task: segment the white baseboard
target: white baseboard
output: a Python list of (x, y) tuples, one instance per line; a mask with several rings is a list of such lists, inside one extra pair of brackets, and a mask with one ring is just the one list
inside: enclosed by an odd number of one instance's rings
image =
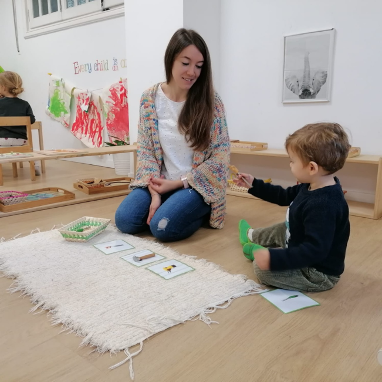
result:
[(345, 198), (349, 200), (361, 202), (365, 203), (369, 203), (373, 204), (375, 200), (375, 195), (374, 193), (370, 193), (362, 192), (354, 190), (347, 190), (347, 193), (345, 194)]

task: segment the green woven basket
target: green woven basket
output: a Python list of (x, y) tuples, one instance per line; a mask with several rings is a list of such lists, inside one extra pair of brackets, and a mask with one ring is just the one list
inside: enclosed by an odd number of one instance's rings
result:
[(58, 230), (66, 241), (85, 242), (89, 240), (95, 236), (101, 233), (106, 228), (110, 221), (110, 219), (98, 218), (85, 216), (70, 223)]

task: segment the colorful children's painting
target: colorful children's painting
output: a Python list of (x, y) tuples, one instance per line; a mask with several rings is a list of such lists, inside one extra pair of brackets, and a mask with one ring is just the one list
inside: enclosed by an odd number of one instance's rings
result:
[(52, 118), (58, 121), (63, 125), (68, 128), (70, 121), (70, 104), (72, 89), (74, 88), (73, 85), (56, 76), (52, 75), (51, 74), (49, 82), (49, 93), (48, 104), (46, 110), (46, 114)]
[(49, 82), (49, 98), (46, 113), (52, 118), (58, 121), (69, 128), (70, 124), (70, 104), (72, 94), (74, 100), (75, 118), (70, 128), (73, 135), (84, 143), (88, 148), (102, 147), (104, 142), (104, 128), (106, 125), (106, 130), (110, 143), (116, 139), (129, 143), (129, 119), (128, 108), (127, 79), (121, 79), (116, 83), (99, 90), (92, 91), (77, 89), (73, 85), (57, 76), (51, 75)]
[(115, 140), (116, 138), (129, 143), (129, 121), (128, 106), (127, 83), (127, 79), (125, 78), (104, 89), (103, 103), (106, 127), (110, 142)]
[(76, 112), (75, 119), (71, 127), (71, 130), (74, 136), (82, 141), (86, 146), (91, 148), (103, 146), (103, 133), (102, 110), (100, 99), (100, 93), (96, 91), (92, 93), (79, 89), (75, 89), (73, 93), (75, 105), (74, 103)]
[(149, 270), (155, 273), (165, 279), (170, 279), (189, 272), (194, 270), (195, 269), (179, 261), (175, 260), (167, 260), (167, 261), (157, 264), (147, 268)]

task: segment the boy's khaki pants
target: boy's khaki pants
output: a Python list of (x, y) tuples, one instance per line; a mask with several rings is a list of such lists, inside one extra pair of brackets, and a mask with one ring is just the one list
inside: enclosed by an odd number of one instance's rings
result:
[[(311, 267), (299, 269), (280, 271), (272, 271), (259, 269), (255, 261), (253, 261), (253, 267), (256, 275), (260, 283), (278, 288), (312, 292), (324, 291), (333, 288), (339, 281), (340, 277), (327, 275)], [(251, 241), (268, 248), (285, 248), (286, 227), (285, 222), (268, 227), (255, 229), (254, 228)]]

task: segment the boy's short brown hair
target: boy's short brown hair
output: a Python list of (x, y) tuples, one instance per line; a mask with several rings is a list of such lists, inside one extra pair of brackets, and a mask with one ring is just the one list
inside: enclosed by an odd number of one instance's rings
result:
[(306, 125), (287, 137), (285, 144), (287, 150), (292, 150), (301, 160), (306, 166), (311, 160), (330, 174), (335, 173), (343, 167), (349, 152), (350, 146), (347, 135), (343, 128), (338, 123), (316, 123)]

